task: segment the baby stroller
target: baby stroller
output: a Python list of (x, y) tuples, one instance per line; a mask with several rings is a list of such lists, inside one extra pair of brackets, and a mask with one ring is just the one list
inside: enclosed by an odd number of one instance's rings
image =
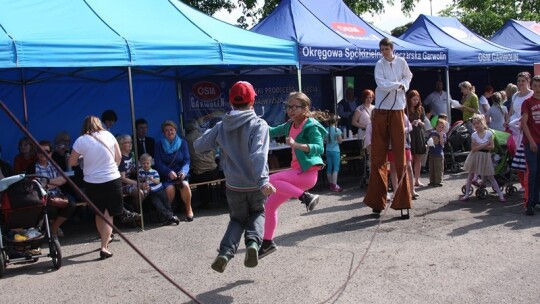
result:
[[(503, 192), (510, 196), (517, 192), (517, 188), (513, 184), (516, 178), (510, 167), (512, 159), (507, 147), (507, 141), (510, 135), (509, 133), (491, 129), (489, 131), (493, 133), (494, 143), (494, 149), (492, 152), (491, 157), (493, 164), (495, 173), (494, 177), (502, 192)], [(483, 181), (478, 181), (475, 186), (477, 187), (475, 194), (478, 198), (484, 199), (488, 197), (488, 193), (486, 183)], [(466, 187), (465, 184), (462, 188), (462, 193), (465, 195)], [(472, 186), (470, 189), (470, 194), (472, 194), (474, 190)], [(493, 192), (495, 190), (492, 185)]]
[[(6, 266), (13, 263), (30, 263), (37, 262), (40, 257), (50, 257), (54, 268), (59, 269), (62, 264), (62, 255), (59, 241), (51, 236), (46, 206), (47, 202), (47, 194), (46, 189), (50, 178), (36, 175), (17, 175), (0, 180), (1, 203), (0, 212), (0, 278), (3, 274)], [(41, 247), (45, 241), (50, 250), (48, 254), (41, 254)], [(42, 184), (45, 183), (45, 189)]]
[(455, 122), (450, 128), (447, 134), (447, 141), (444, 147), (444, 154), (445, 168), (450, 170), (451, 172), (456, 173), (460, 171), (462, 166), (470, 152), (471, 148), (471, 134), (469, 129), (464, 121), (460, 120)]

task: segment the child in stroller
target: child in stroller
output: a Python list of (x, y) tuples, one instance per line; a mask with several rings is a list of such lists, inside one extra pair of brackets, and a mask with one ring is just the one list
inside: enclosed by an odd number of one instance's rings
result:
[[(49, 225), (46, 205), (47, 201), (47, 193), (46, 188), (49, 181), (49, 177), (34, 175), (17, 175), (0, 180), (1, 203), (0, 216), (0, 278), (3, 274), (6, 266), (11, 263), (30, 262), (35, 262), (41, 257), (51, 257), (54, 269), (59, 269), (62, 264), (61, 260), (62, 256), (60, 244), (57, 238), (52, 237)], [(49, 254), (42, 254), (40, 248), (45, 238), (49, 248)]]

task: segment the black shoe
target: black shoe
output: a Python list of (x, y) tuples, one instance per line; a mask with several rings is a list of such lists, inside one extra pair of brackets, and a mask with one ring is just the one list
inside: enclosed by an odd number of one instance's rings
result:
[(372, 209), (372, 213), (374, 217), (379, 218), (381, 215), (382, 210), (374, 209)]
[(301, 202), (304, 204), (305, 204), (307, 212), (308, 211), (313, 211), (318, 203), (319, 201), (319, 195), (315, 195), (308, 192), (304, 192), (300, 198)]
[[(410, 209), (402, 209), (400, 210), (401, 214), (401, 219), (406, 220), (406, 219), (410, 219), (409, 210)], [(405, 210), (405, 214), (404, 212)]]
[(193, 222), (194, 218), (193, 216), (187, 216), (185, 221), (188, 222)]
[(102, 260), (112, 257), (113, 255), (114, 254), (103, 251), (100, 251), (100, 259)]
[(174, 225), (172, 224), (179, 225), (180, 223), (180, 221), (177, 216), (173, 216), (167, 220), (166, 224), (169, 225)]
[(137, 213), (126, 210), (125, 210), (123, 214), (121, 216), (121, 222), (125, 224), (126, 223), (133, 223), (141, 220), (141, 215)]
[(258, 252), (258, 258), (260, 259), (276, 251), (277, 249), (277, 247), (273, 240), (263, 240)]
[(534, 209), (530, 208), (527, 208), (524, 213), (524, 214), (529, 216), (533, 216), (535, 212), (534, 213)]

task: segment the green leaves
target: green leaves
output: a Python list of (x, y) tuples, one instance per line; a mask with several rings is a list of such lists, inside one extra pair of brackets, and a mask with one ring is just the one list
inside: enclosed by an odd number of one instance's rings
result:
[(507, 20), (514, 19), (532, 21), (540, 21), (540, 7), (537, 1), (525, 0), (462, 0), (454, 1), (453, 5), (442, 12), (442, 16), (452, 16), (457, 18), (467, 27), (481, 36), (489, 39)]

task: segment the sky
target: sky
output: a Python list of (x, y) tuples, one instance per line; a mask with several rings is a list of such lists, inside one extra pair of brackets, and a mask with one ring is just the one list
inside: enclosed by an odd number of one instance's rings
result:
[[(395, 28), (404, 25), (409, 22), (413, 21), (421, 14), (430, 15), (430, 2), (433, 15), (438, 15), (439, 11), (445, 8), (452, 3), (452, 0), (435, 0), (431, 1), (427, 0), (420, 0), (416, 5), (414, 10), (409, 17), (405, 16), (401, 11), (400, 0), (393, 0), (397, 4), (394, 6), (385, 8), (385, 13), (380, 15), (372, 15), (368, 13), (361, 16), (365, 21), (373, 23), (378, 28), (389, 32)], [(214, 14), (216, 18), (235, 25), (237, 19), (241, 13), (241, 11), (235, 11), (231, 13), (225, 11), (221, 11)]]

